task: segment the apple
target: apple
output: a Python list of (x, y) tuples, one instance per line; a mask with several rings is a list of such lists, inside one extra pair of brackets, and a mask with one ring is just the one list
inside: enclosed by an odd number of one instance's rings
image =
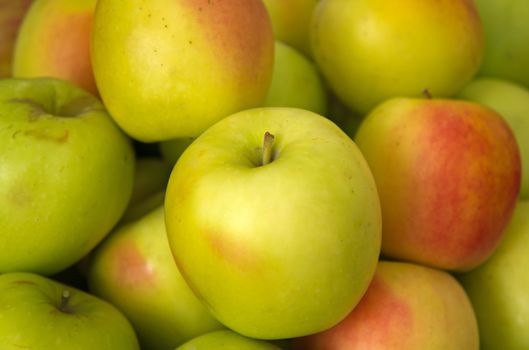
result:
[(172, 253), (183, 276), (193, 291), (208, 307), (215, 317), (229, 328), (245, 336), (264, 339), (292, 338), (323, 330), (339, 322), (358, 303), (374, 273), (380, 252), (381, 232), (381, 216), (378, 196), (371, 172), (354, 142), (336, 125), (322, 116), (302, 109), (263, 107), (238, 112), (221, 120), (201, 134), (182, 154), (172, 171), (166, 192), (165, 204), (167, 232)]
[(5, 350), (25, 349), (82, 350), (139, 350), (139, 345), (133, 329), (128, 320), (112, 305), (94, 296), (87, 293), (36, 274), (25, 272), (13, 272), (0, 275), (0, 303), (2, 307), (0, 315), (0, 349)]
[(13, 76), (27, 78), (36, 77), (54, 77), (70, 81), (91, 93), (97, 96), (98, 92), (94, 79), (90, 57), (90, 40), (93, 16), (97, 0), (35, 0), (24, 19), (17, 38), (13, 60)]
[(310, 27), (315, 6), (319, 0), (263, 0), (271, 19), (273, 31), (275, 38), (293, 47), (301, 52), (308, 57), (312, 56), (310, 45)]
[[(459, 282), (448, 272), (411, 263), (388, 261), (380, 261), (373, 279), (367, 291), (358, 305), (343, 321), (328, 330), (301, 338), (294, 339), (292, 348), (302, 350), (391, 349), (414, 350), (479, 349), (479, 334), (477, 321), (471, 302)], [(501, 346), (495, 349), (506, 349)]]
[(529, 336), (527, 332), (529, 325), (529, 307), (527, 293), (529, 289), (529, 277), (526, 270), (529, 265), (529, 257), (527, 253), (529, 246), (529, 201), (518, 201), (513, 217), (506, 230), (503, 240), (493, 255), (481, 266), (471, 271), (457, 276), (468, 294), (476, 312), (480, 334), (482, 350), (502, 349), (506, 350), (525, 349), (529, 347)]
[(526, 64), (529, 62), (529, 48), (527, 44), (529, 41), (529, 8), (526, 0), (475, 0), (478, 11), (483, 24), (485, 39), (485, 50), (481, 67), (480, 68), (479, 75), (506, 79), (524, 85), (529, 88), (529, 69)]
[(128, 203), (132, 192), (134, 172), (134, 152), (129, 138), (119, 129), (98, 99), (72, 84), (65, 81), (51, 78), (17, 79), (0, 80), (0, 165), (0, 228), (0, 272), (23, 271), (52, 275), (77, 262), (99, 243), (110, 231), (120, 218)]
[(158, 207), (136, 221), (120, 226), (103, 241), (91, 256), (88, 271), (88, 282), (90, 291), (118, 307), (127, 317), (136, 329), (142, 348), (149, 349), (172, 349), (184, 342), (201, 334), (224, 328), (210, 313), (189, 288), (179, 272), (170, 251), (165, 228), (163, 205)]
[(320, 76), (318, 69), (315, 64), (294, 48), (277, 40), (275, 46), (274, 67), (271, 84), (263, 106), (270, 107), (292, 107), (305, 109), (323, 115), (327, 113), (326, 88)]
[(194, 138), (188, 137), (178, 138), (159, 142), (158, 144), (161, 155), (163, 160), (172, 168), (183, 152), (189, 145), (193, 142)]
[(435, 1), (413, 0), (359, 0), (355, 1), (333, 0), (320, 0), (316, 6), (311, 29), (311, 42), (314, 58), (333, 91), (356, 113), (366, 114), (378, 104), (392, 97), (418, 97), (427, 88), (434, 97), (446, 97), (454, 95), (473, 78), (479, 68), (483, 53), (483, 32), (479, 16), (472, 0), (447, 0)]
[(230, 330), (220, 330), (201, 335), (193, 339), (178, 347), (176, 350), (213, 350), (211, 349), (220, 350), (281, 350), (280, 348), (269, 342), (262, 340), (248, 338)]
[(355, 136), (355, 140), (367, 161), (374, 176), (380, 196), (383, 223), (382, 252), (384, 256), (418, 263), (443, 269), (458, 271), (469, 270), (484, 262), (495, 250), (514, 209), (520, 191), (520, 153), (512, 130), (498, 113), (477, 103), (448, 99), (393, 98), (379, 105), (363, 120)]
[(479, 77), (474, 80), (465, 87), (458, 95), (460, 98), (483, 104), (495, 110), (502, 115), (513, 131), (520, 149), (522, 168), (522, 175), (520, 197), (523, 199), (529, 199), (529, 94), (529, 90), (522, 85), (509, 81), (495, 78)]
[(10, 77), (12, 76), (12, 59), (16, 38), (17, 37), (20, 25), (26, 13), (32, 2), (32, 0), (0, 0), (0, 79)]
[(99, 0), (94, 19), (92, 42), (92, 60), (96, 82), (103, 100), (110, 113), (125, 132), (135, 139), (145, 142), (152, 142), (184, 137), (196, 137), (215, 122), (237, 111), (261, 105), (266, 97), (272, 76), (274, 40), (270, 18), (261, 0), (186, 1), (182, 0), (158, 0), (139, 3), (131, 0)]

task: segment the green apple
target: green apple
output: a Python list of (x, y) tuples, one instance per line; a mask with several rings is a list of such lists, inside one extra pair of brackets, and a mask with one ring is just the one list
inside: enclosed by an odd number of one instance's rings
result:
[(159, 207), (137, 220), (118, 227), (95, 251), (91, 256), (89, 264), (88, 282), (90, 291), (117, 306), (127, 317), (136, 329), (142, 348), (153, 350), (158, 349), (171, 349), (194, 337), (207, 332), (224, 328), (195, 296), (182, 277), (172, 257), (167, 238), (164, 219), (164, 210), (162, 206)]
[(92, 44), (92, 60), (95, 77), (102, 98), (111, 115), (130, 136), (141, 141), (150, 142), (185, 137), (195, 137), (215, 122), (232, 113), (263, 104), (272, 76), (274, 39), (269, 16), (261, 0), (231, 0), (215, 1), (155, 0), (144, 2), (133, 0), (99, 0), (94, 17)]
[(326, 104), (327, 92), (318, 70), (315, 64), (294, 48), (277, 40), (275, 45), (274, 68), (270, 88), (263, 106), (272, 107), (292, 107), (305, 109), (320, 114), (325, 115), (327, 111)]
[(471, 102), (449, 99), (393, 98), (381, 104), (365, 117), (356, 133), (355, 140), (367, 161), (374, 176), (380, 196), (383, 222), (382, 252), (385, 256), (451, 270), (469, 270), (484, 262), (494, 251), (512, 214), (519, 194), (521, 170), (519, 149), (512, 130), (500, 115), (490, 108)]
[(352, 140), (330, 120), (312, 112), (300, 109), (267, 107), (245, 110), (225, 118), (200, 135), (184, 152), (173, 169), (167, 189), (165, 202), (167, 232), (172, 252), (180, 270), (193, 291), (208, 307), (217, 319), (233, 330), (248, 337), (267, 339), (291, 338), (319, 331), (337, 323), (357, 304), (373, 276), (380, 251), (381, 223), (379, 200), (371, 173), (362, 155)]
[(221, 330), (204, 334), (193, 339), (178, 347), (176, 350), (281, 350), (280, 348), (267, 341), (248, 338), (230, 330)]
[(311, 41), (314, 58), (330, 86), (349, 108), (361, 114), (366, 114), (379, 103), (392, 97), (418, 97), (427, 88), (434, 97), (452, 96), (471, 80), (479, 68), (483, 52), (483, 34), (481, 22), (472, 0), (441, 0), (437, 1), (413, 0), (321, 0), (316, 7), (311, 29)]
[(35, 0), (24, 19), (17, 38), (13, 60), (13, 76), (22, 78), (41, 77), (54, 77), (70, 81), (95, 95), (98, 93), (93, 74), (90, 56), (90, 40), (93, 16), (97, 0)]
[(478, 74), (497, 78), (510, 80), (524, 85), (529, 88), (529, 68), (526, 63), (529, 62), (529, 47), (527, 44), (529, 41), (529, 8), (526, 0), (475, 0), (476, 5), (483, 24), (485, 36), (485, 50), (482, 64)]
[(160, 152), (162, 157), (167, 164), (169, 164), (172, 168), (183, 152), (192, 142), (195, 139), (190, 137), (186, 137), (184, 138), (180, 138), (163, 141), (158, 143)]
[(24, 272), (13, 272), (0, 275), (0, 349), (5, 350), (32, 349), (37, 350), (95, 350), (139, 350), (139, 345), (134, 331), (128, 320), (112, 305), (92, 295), (36, 274)]
[(0, 0), (0, 75), (0, 79), (10, 77), (12, 76), (12, 58), (16, 40), (21, 23), (33, 0)]
[[(374, 278), (358, 306), (339, 324), (325, 331), (304, 337), (295, 339), (293, 349), (306, 350), (372, 349), (441, 350), (453, 349), (479, 350), (479, 334), (476, 316), (471, 303), (463, 288), (453, 275), (443, 271), (416, 264), (400, 262), (380, 261)], [(506, 349), (501, 342), (496, 349)]]
[(77, 262), (99, 243), (118, 221), (126, 208), (132, 192), (135, 160), (131, 141), (112, 120), (99, 100), (72, 84), (65, 81), (50, 78), (18, 79), (0, 80), (0, 186), (0, 273), (12, 271), (29, 271), (49, 275), (54, 274)]
[(506, 350), (525, 349), (529, 348), (529, 335), (526, 331), (529, 327), (529, 307), (527, 293), (529, 289), (529, 277), (526, 270), (529, 265), (529, 257), (527, 253), (529, 246), (529, 201), (519, 201), (516, 207), (514, 215), (507, 228), (504, 238), (495, 253), (481, 266), (467, 273), (459, 275), (458, 277), (470, 298), (476, 312), (480, 333), (482, 350), (492, 350), (501, 349)]
[(522, 166), (522, 177), (520, 197), (524, 199), (529, 199), (529, 90), (523, 86), (506, 80), (493, 78), (481, 77), (475, 79), (464, 88), (458, 95), (461, 98), (483, 104), (499, 112), (510, 126), (514, 133), (520, 149)]
[(319, 0), (263, 0), (271, 19), (275, 38), (297, 49), (310, 58), (312, 55), (310, 45), (310, 28), (313, 12), (316, 5)]

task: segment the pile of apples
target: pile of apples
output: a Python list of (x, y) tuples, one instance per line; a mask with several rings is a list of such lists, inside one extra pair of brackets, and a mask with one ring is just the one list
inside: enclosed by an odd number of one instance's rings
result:
[(529, 349), (529, 97), (529, 5), (523, 0), (0, 0), (0, 349), (154, 350), (393, 349)]

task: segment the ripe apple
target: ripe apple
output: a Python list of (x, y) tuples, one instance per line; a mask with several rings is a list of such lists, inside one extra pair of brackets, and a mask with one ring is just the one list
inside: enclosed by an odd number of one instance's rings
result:
[(193, 339), (178, 347), (176, 350), (256, 350), (280, 350), (282, 349), (269, 342), (262, 340), (248, 338), (230, 330), (220, 330), (201, 335)]
[(142, 347), (146, 349), (171, 349), (194, 337), (207, 332), (224, 328), (197, 299), (180, 274), (171, 254), (166, 234), (163, 206), (159, 207), (136, 221), (120, 226), (102, 242), (91, 256), (89, 264), (88, 282), (90, 291), (118, 307), (127, 317), (136, 329)]
[(529, 61), (529, 47), (527, 44), (529, 41), (529, 8), (526, 0), (476, 0), (475, 2), (483, 25), (485, 37), (485, 49), (482, 63), (479, 74), (483, 76), (487, 76), (510, 80), (524, 85), (529, 88), (529, 69), (527, 65)]
[(10, 77), (12, 76), (12, 59), (16, 38), (17, 37), (20, 25), (26, 13), (32, 2), (32, 0), (0, 0), (0, 75), (0, 79)]
[(0, 79), (0, 184), (0, 252), (0, 273), (15, 271), (29, 271), (49, 275), (54, 274), (77, 262), (99, 243), (118, 221), (126, 208), (132, 192), (135, 160), (131, 142), (112, 120), (99, 100), (67, 81), (50, 78), (20, 79)]
[(292, 107), (305, 109), (325, 116), (327, 111), (326, 104), (327, 92), (317, 68), (315, 64), (298, 51), (292, 47), (277, 40), (275, 46), (274, 67), (271, 84), (263, 106), (272, 107)]
[(159, 150), (164, 161), (172, 167), (172, 168), (185, 149), (191, 144), (194, 138), (188, 137), (183, 137), (185, 138), (180, 138), (163, 141), (159, 142)]
[(339, 322), (359, 301), (374, 273), (380, 250), (381, 214), (375, 184), (366, 162), (354, 143), (340, 128), (324, 117), (302, 109), (269, 107), (245, 110), (221, 120), (198, 137), (184, 152), (173, 169), (166, 192), (165, 206), (167, 231), (172, 252), (182, 274), (194, 292), (208, 307), (217, 319), (233, 330), (246, 336), (265, 339), (291, 338), (323, 330)]
[(475, 79), (464, 88), (458, 95), (461, 98), (483, 104), (495, 110), (502, 115), (513, 131), (520, 149), (522, 169), (522, 175), (520, 197), (523, 199), (529, 199), (529, 90), (523, 86), (516, 83), (501, 79), (482, 77)]
[(0, 349), (5, 350), (32, 349), (75, 350), (139, 350), (139, 345), (133, 329), (128, 320), (112, 305), (92, 295), (36, 274), (21, 272), (13, 272), (0, 275), (0, 302), (2, 306), (0, 314)]
[(513, 217), (506, 230), (503, 240), (493, 255), (481, 266), (458, 277), (470, 298), (476, 312), (480, 333), (482, 350), (489, 350), (502, 349), (506, 350), (525, 349), (529, 348), (529, 336), (527, 332), (529, 325), (529, 306), (528, 302), (529, 278), (527, 271), (529, 264), (529, 257), (527, 253), (529, 246), (529, 201), (518, 201)]
[(483, 37), (481, 21), (472, 0), (400, 0), (359, 0), (355, 1), (333, 0), (321, 0), (316, 7), (311, 30), (311, 41), (314, 58), (331, 87), (342, 100), (355, 112), (365, 114), (381, 102), (392, 97), (417, 97), (426, 88), (436, 97), (452, 96), (471, 80), (479, 68), (483, 51)]
[(24, 19), (20, 29), (16, 44), (13, 61), (13, 76), (18, 77), (54, 77), (70, 81), (97, 96), (98, 91), (94, 80), (90, 56), (90, 40), (93, 16), (97, 0), (35, 0)]
[(270, 19), (261, 0), (186, 1), (182, 0), (156, 0), (139, 3), (135, 0), (99, 0), (95, 13), (92, 42), (92, 59), (96, 81), (102, 98), (110, 113), (126, 133), (141, 141), (150, 142), (183, 137), (195, 137), (219, 119), (240, 110), (261, 105), (265, 98), (272, 77), (274, 40)]
[[(373, 279), (367, 291), (358, 305), (343, 321), (328, 330), (294, 340), (292, 348), (302, 350), (392, 349), (413, 350), (479, 349), (479, 337), (478, 326), (472, 305), (463, 288), (455, 278), (447, 272), (411, 263), (380, 261)], [(495, 349), (505, 349), (501, 346)]]
[(513, 132), (501, 116), (493, 110), (475, 103), (446, 99), (394, 98), (383, 103), (372, 111), (362, 122), (355, 136), (355, 140), (372, 170), (379, 191), (383, 220), (382, 253), (386, 256), (451, 270), (469, 270), (476, 267), (488, 258), (497, 246), (514, 209), (520, 191), (520, 154)]

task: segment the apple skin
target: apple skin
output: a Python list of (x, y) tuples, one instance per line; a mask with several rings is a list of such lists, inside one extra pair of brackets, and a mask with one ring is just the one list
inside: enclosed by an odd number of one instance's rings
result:
[(293, 349), (305, 350), (388, 349), (414, 350), (479, 349), (479, 334), (477, 321), (471, 302), (459, 282), (450, 274), (444, 271), (415, 264), (402, 262), (380, 261), (375, 275), (367, 291), (358, 306), (339, 324), (323, 332), (293, 340)]
[(475, 0), (478, 11), (483, 24), (485, 36), (485, 50), (482, 64), (480, 68), (479, 75), (509, 80), (523, 85), (529, 89), (529, 69), (526, 64), (529, 62), (529, 47), (526, 42), (529, 42), (529, 8), (526, 0)]
[(180, 138), (163, 141), (158, 143), (160, 153), (164, 161), (172, 168), (179, 158), (185, 149), (193, 142), (194, 138), (186, 137), (188, 138)]
[[(82, 350), (136, 350), (140, 349), (134, 330), (128, 320), (112, 305), (90, 294), (36, 274), (24, 272), (14, 272), (0, 275), (0, 303), (2, 310), (0, 317), (0, 349), (5, 350), (25, 349)], [(69, 291), (69, 299), (65, 307), (61, 305), (64, 291)]]
[(459, 98), (479, 103), (489, 107), (500, 113), (512, 129), (518, 143), (520, 150), (522, 166), (522, 178), (521, 183), (520, 198), (525, 199), (529, 199), (529, 101), (529, 89), (523, 86), (513, 82), (501, 79), (483, 77), (479, 77), (474, 80), (465, 87), (458, 95)]
[(115, 124), (99, 100), (72, 84), (64, 81), (51, 78), (17, 79), (0, 80), (0, 156), (2, 160), (0, 168), (0, 226), (2, 230), (0, 242), (0, 272), (23, 271), (52, 275), (77, 262), (99, 243), (110, 231), (120, 218), (128, 203), (132, 192), (134, 171), (134, 155), (131, 141)]
[[(208, 307), (217, 319), (229, 328), (248, 337), (267, 339), (282, 339), (305, 335), (330, 327), (347, 315), (364, 293), (374, 273), (380, 250), (381, 222), (379, 200), (371, 173), (363, 157), (352, 140), (330, 120), (306, 110), (268, 107), (246, 110), (225, 118), (200, 135), (184, 152), (173, 169), (166, 192), (165, 206), (167, 231), (172, 252), (180, 271), (194, 292)], [(263, 135), (268, 131), (275, 136), (270, 164), (261, 165)]]
[(296, 49), (280, 41), (276, 41), (275, 46), (274, 67), (271, 84), (265, 101), (263, 106), (270, 107), (289, 107), (305, 109), (322, 115), (326, 115), (327, 109), (327, 91), (316, 65)]
[(261, 105), (265, 98), (272, 77), (274, 41), (270, 18), (261, 0), (225, 0), (221, 1), (201, 0), (156, 0), (145, 2), (134, 0), (99, 0), (95, 14), (92, 41), (92, 60), (95, 76), (102, 98), (110, 113), (125, 132), (134, 138), (146, 142), (152, 142), (184, 137), (195, 137), (218, 120), (237, 111)]
[(32, 2), (32, 0), (0, 0), (0, 78), (7, 78), (12, 76), (12, 58), (17, 37), (20, 25)]
[(98, 94), (93, 74), (90, 56), (90, 40), (93, 16), (97, 0), (35, 0), (24, 19), (20, 29), (16, 44), (13, 61), (13, 76), (22, 78), (41, 77), (54, 77), (70, 81), (94, 95)]
[(479, 68), (483, 52), (483, 34), (481, 22), (474, 4), (473, 0), (406, 0), (402, 1), (386, 0), (321, 0), (316, 7), (311, 30), (311, 42), (314, 58), (332, 89), (352, 111), (365, 115), (378, 104), (392, 97), (419, 97), (424, 89), (428, 89), (434, 97), (451, 97), (471, 80)]
[(220, 350), (281, 350), (281, 348), (263, 340), (253, 339), (245, 337), (230, 330), (221, 330), (219, 331), (211, 332), (197, 337), (178, 347), (176, 350), (213, 350), (211, 349)]
[(443, 269), (462, 271), (477, 267), (493, 253), (513, 212), (520, 191), (520, 154), (513, 132), (501, 116), (494, 111), (478, 104), (459, 100), (435, 99), (395, 98), (382, 103), (363, 120), (355, 136), (355, 140), (372, 170), (379, 191), (383, 219), (382, 252), (384, 256), (423, 264)]
[(527, 273), (527, 267), (529, 263), (527, 252), (529, 248), (529, 200), (518, 202), (512, 219), (507, 227), (503, 240), (493, 255), (481, 266), (471, 271), (457, 276), (469, 296), (475, 310), (480, 331), (482, 350), (489, 350), (502, 349), (506, 350), (525, 349), (529, 348), (529, 336), (527, 332), (529, 325), (529, 306), (527, 302), (527, 292), (529, 288), (529, 277)]
[(159, 207), (137, 220), (120, 226), (100, 244), (91, 256), (89, 264), (88, 282), (90, 291), (118, 307), (127, 317), (136, 329), (142, 348), (149, 349), (172, 349), (184, 342), (201, 334), (224, 328), (209, 312), (193, 293), (180, 274), (171, 254), (166, 234), (163, 206)]

